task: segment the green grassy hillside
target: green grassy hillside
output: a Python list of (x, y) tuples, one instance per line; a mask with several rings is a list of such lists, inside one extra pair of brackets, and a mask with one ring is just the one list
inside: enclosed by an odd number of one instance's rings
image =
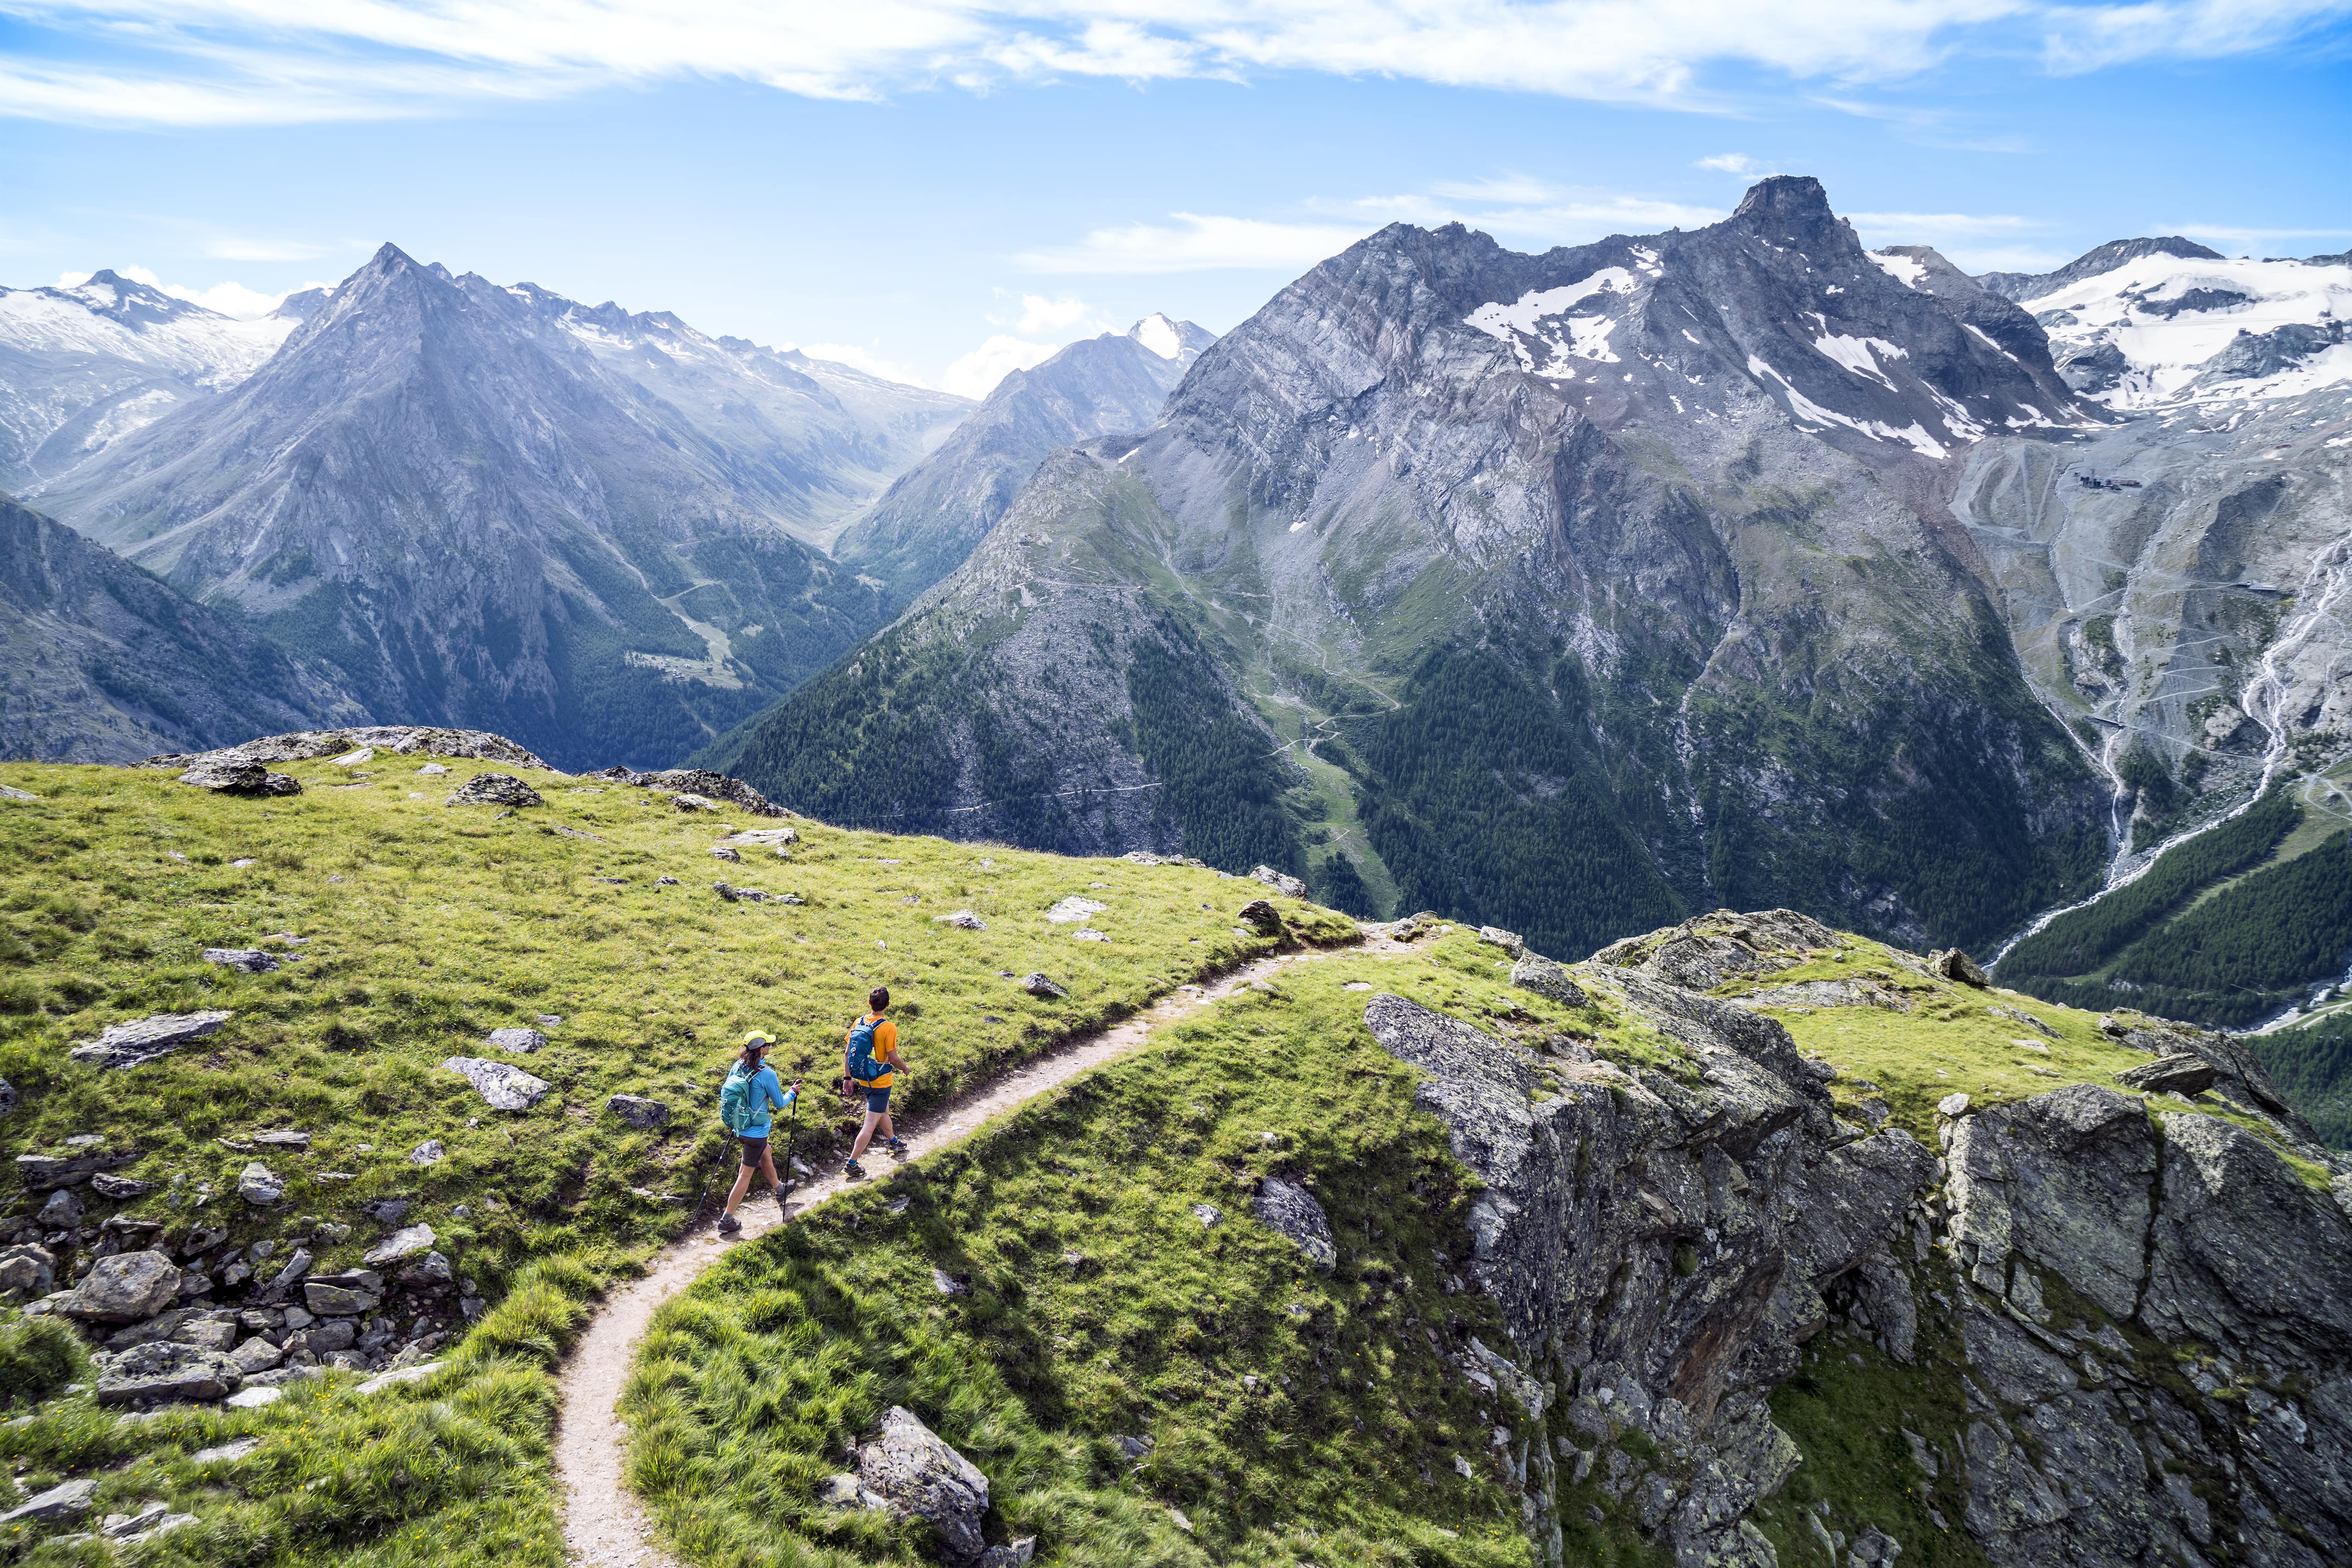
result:
[[(349, 1375), (292, 1385), (278, 1405), (248, 1413), (184, 1405), (140, 1426), (70, 1396), (0, 1432), (20, 1489), (110, 1466), (100, 1502), (163, 1498), (203, 1521), (150, 1547), (154, 1562), (559, 1563), (545, 1462), (553, 1361), (600, 1285), (679, 1228), (721, 1170), (715, 1087), (743, 1029), (772, 1030), (787, 1073), (837, 1061), (839, 1030), (875, 983), (893, 986), (915, 1073), (905, 1100), (914, 1110), (1270, 942), (1235, 931), (1234, 910), (1264, 889), (1196, 871), (801, 826), (789, 860), (752, 845), (731, 865), (710, 856), (725, 825), (640, 790), (531, 773), (549, 804), (512, 813), (442, 803), (479, 764), (386, 757), (351, 774), (326, 763), (289, 764), (306, 793), (263, 800), (218, 797), (154, 772), (7, 764), (0, 783), (36, 798), (0, 797), (0, 1073), (19, 1097), (1, 1124), (12, 1154), (136, 1152), (114, 1174), (152, 1184), (148, 1194), (115, 1203), (79, 1186), (80, 1234), (59, 1247), (61, 1287), (117, 1225), (152, 1223), (166, 1247), (225, 1227), (200, 1262), (276, 1243), (264, 1272), (306, 1245), (320, 1273), (352, 1266), (385, 1229), (362, 1205), (400, 1197), (490, 1308), (423, 1398), (352, 1399)], [(116, 1022), (202, 1008), (234, 1014), (219, 1031), (158, 1061), (114, 1073), (70, 1060), (69, 1047)], [(482, 1038), (503, 1026), (541, 1027), (549, 1044), (512, 1061), (553, 1087), (530, 1111), (493, 1111), (443, 1059), (498, 1056)], [(0, 1400), (55, 1392), (54, 1351), (16, 1331), (0, 1351)], [(203, 961), (205, 948), (251, 946), (289, 954), (281, 969), (254, 976)], [(239, 1173), (257, 1157), (287, 1184), (274, 1209), (251, 1209), (236, 1194)], [(621, 1091), (667, 1102), (667, 1129), (633, 1131), (604, 1108)], [(255, 1458), (206, 1471), (185, 1456), (238, 1433), (266, 1439)], [(1083, 923), (1108, 940), (1081, 942), (1041, 911), (1074, 893), (1105, 905)], [(33, 1215), (48, 1194), (11, 1189), (0, 1237), (49, 1238)], [(799, 906), (721, 901), (710, 888), (719, 879), (804, 900)], [(1032, 997), (1016, 979), (1037, 970), (1068, 989), (1066, 1001)], [(307, 1151), (250, 1145), (257, 1132), (309, 1131)], [(932, 916), (970, 908), (988, 924), (977, 933), (933, 923)], [(445, 1151), (430, 1166), (409, 1159), (428, 1140)]]
[[(137, 1549), (142, 1563), (399, 1568), (562, 1563), (549, 1458), (556, 1363), (604, 1288), (680, 1229), (726, 1163), (710, 1102), (737, 1033), (756, 1025), (781, 1035), (787, 1070), (829, 1067), (841, 1023), (877, 981), (898, 992), (918, 1110), (1189, 980), (1272, 946), (1234, 924), (1256, 886), (1203, 872), (796, 825), (788, 859), (751, 844), (731, 866), (709, 854), (728, 824), (629, 787), (534, 775), (549, 804), (511, 813), (441, 803), (476, 764), (387, 758), (350, 773), (299, 763), (299, 797), (222, 799), (146, 772), (5, 765), (0, 804), (0, 1072), (20, 1097), (1, 1122), (14, 1153), (133, 1152), (116, 1172), (153, 1190), (114, 1200), (80, 1186), (79, 1223), (36, 1219), (47, 1194), (12, 1192), (0, 1237), (57, 1238), (61, 1277), (123, 1235), (173, 1248), (190, 1267), (310, 1247), (320, 1272), (348, 1267), (387, 1228), (364, 1205), (404, 1197), (483, 1304), (470, 1324), (438, 1306), (437, 1373), (365, 1396), (350, 1371), (294, 1382), (261, 1409), (182, 1405), (127, 1416), (93, 1401), (87, 1349), (54, 1319), (0, 1308), (0, 1503), (76, 1476), (96, 1480), (98, 1515), (161, 1503), (194, 1522)], [(1339, 950), (1160, 1034), (1147, 1049), (760, 1241), (736, 1249), (656, 1320), (627, 1388), (631, 1479), (675, 1549), (698, 1568), (916, 1563), (925, 1543), (879, 1514), (820, 1509), (815, 1489), (884, 1407), (908, 1405), (991, 1476), (993, 1540), (1034, 1532), (1045, 1564), (1498, 1565), (1534, 1561), (1493, 1443), (1508, 1413), (1458, 1372), (1471, 1339), (1504, 1345), (1494, 1304), (1465, 1289), (1475, 1184), (1361, 1022), (1368, 994), (1391, 990), (1529, 1044), (1572, 1037), (1603, 1057), (1697, 1081), (1685, 1051), (1609, 999), (1570, 1011), (1509, 984), (1498, 950), (1454, 931), (1393, 958)], [(1844, 937), (1835, 946), (1721, 988), (1781, 1017), (1807, 1052), (1834, 1062), (1844, 1110), (1930, 1132), (1934, 1100), (1957, 1089), (1995, 1104), (2137, 1062), (2084, 1012), (1934, 979), (1893, 949)], [(1950, 1369), (1892, 1369), (1832, 1334), (1775, 1405), (1815, 1461), (1759, 1521), (1790, 1550), (1815, 1502), (1840, 1531), (1876, 1522), (1927, 1561), (1969, 1561), (1933, 1546), (1894, 1444), (1960, 1411)], [(131, 1071), (100, 1072), (68, 1053), (111, 1022), (205, 1007), (235, 1015), (216, 1034)], [(1559, 1514), (1571, 1562), (1652, 1563), (1630, 1497), (1564, 1479)], [(548, 1045), (514, 1061), (552, 1087), (529, 1111), (494, 1112), (440, 1062), (518, 1026), (543, 1027)], [(1332, 1222), (1337, 1266), (1325, 1274), (1252, 1215), (1252, 1190), (1269, 1175), (1308, 1184)], [(100, 1563), (112, 1549), (23, 1525), (0, 1548), (32, 1564)], [(604, 1105), (618, 1091), (667, 1100), (667, 1129), (631, 1131)], [(203, 961), (222, 944), (303, 953), (258, 976)], [(257, 1156), (287, 1183), (282, 1204), (254, 1209), (235, 1188)], [(1819, 1005), (1778, 988), (1813, 979), (1853, 983), (1877, 1003)], [(1570, 1468), (1595, 1440), (1553, 1413), (1540, 1436)], [(1073, 894), (1098, 902), (1087, 942), (1042, 914)], [(1295, 928), (1344, 941), (1344, 920), (1286, 901)], [(1667, 1466), (1626, 1432), (1604, 1468)], [(724, 902), (718, 878), (804, 901)], [(308, 1150), (238, 1146), (279, 1128), (310, 1132)], [(1031, 997), (1017, 980), (1037, 969), (1068, 987), (1067, 1000)], [(985, 931), (933, 923), (969, 908)]]

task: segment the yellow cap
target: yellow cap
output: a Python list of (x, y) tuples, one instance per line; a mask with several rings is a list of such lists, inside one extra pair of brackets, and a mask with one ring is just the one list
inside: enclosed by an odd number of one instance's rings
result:
[(755, 1046), (764, 1048), (772, 1047), (775, 1042), (772, 1037), (762, 1031), (754, 1030), (750, 1032), (743, 1037), (742, 1047), (747, 1049)]

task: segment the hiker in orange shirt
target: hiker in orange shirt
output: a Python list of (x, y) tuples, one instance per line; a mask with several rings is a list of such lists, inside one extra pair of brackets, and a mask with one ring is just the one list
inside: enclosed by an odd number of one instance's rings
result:
[(850, 1180), (861, 1180), (867, 1174), (858, 1160), (879, 1130), (890, 1153), (904, 1156), (906, 1143), (897, 1134), (887, 1108), (898, 1071), (905, 1067), (898, 1055), (896, 1026), (884, 1016), (891, 999), (887, 987), (876, 987), (869, 994), (870, 1012), (852, 1024), (845, 1035), (845, 1074), (866, 1097), (866, 1114), (844, 1172)]

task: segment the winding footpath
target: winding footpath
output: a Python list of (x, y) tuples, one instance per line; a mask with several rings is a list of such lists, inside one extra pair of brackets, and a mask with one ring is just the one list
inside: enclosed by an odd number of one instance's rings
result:
[[(645, 1275), (607, 1293), (561, 1373), (554, 1450), (567, 1556), (578, 1568), (680, 1568), (654, 1543), (654, 1525), (625, 1482), (626, 1432), (616, 1407), (636, 1349), (656, 1309), (683, 1290), (731, 1247), (753, 1240), (851, 1188), (837, 1162), (795, 1187), (782, 1207), (764, 1191), (749, 1197), (739, 1213), (743, 1229), (730, 1237), (701, 1225), (656, 1256)], [(1289, 967), (1338, 955), (1396, 957), (1411, 951), (1384, 935), (1369, 935), (1363, 942), (1339, 949), (1292, 952), (1251, 962), (1204, 985), (1187, 985), (1116, 1026), (1085, 1034), (921, 1117), (898, 1119), (909, 1159), (925, 1156), (970, 1135), (989, 1121), (1084, 1074), (1140, 1048), (1154, 1032), (1194, 1016), (1255, 981), (1269, 980)]]

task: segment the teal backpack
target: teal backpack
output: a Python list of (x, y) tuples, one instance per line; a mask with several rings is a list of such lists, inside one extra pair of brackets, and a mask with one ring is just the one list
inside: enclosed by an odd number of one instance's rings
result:
[(742, 1073), (740, 1062), (723, 1083), (719, 1096), (719, 1114), (722, 1123), (730, 1132), (739, 1135), (758, 1118), (753, 1077)]

